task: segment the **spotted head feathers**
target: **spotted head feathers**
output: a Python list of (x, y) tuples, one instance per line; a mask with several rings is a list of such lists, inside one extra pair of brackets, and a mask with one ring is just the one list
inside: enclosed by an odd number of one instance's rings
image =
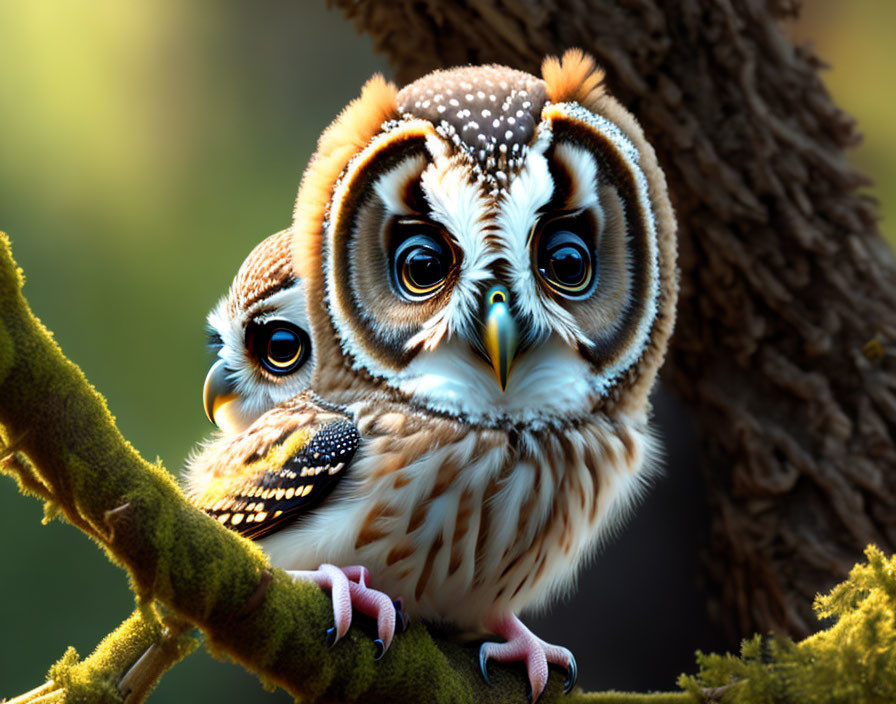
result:
[[(582, 52), (570, 51), (561, 60), (547, 59), (541, 78), (503, 66), (464, 67), (431, 73), (397, 92), (377, 79), (322, 136), (320, 150), (305, 174), (295, 210), (296, 253), (301, 253), (311, 297), (321, 302), (311, 310), (312, 324), (326, 358), (316, 377), (327, 391), (361, 382), (436, 411), (486, 422), (521, 422), (534, 417), (582, 417), (603, 406), (625, 403), (643, 404), (671, 333), (676, 292), (674, 222), (662, 172), (635, 119), (604, 91), (601, 73)], [(486, 302), (493, 290), (503, 290), (497, 308)], [(482, 390), (478, 400), (470, 400), (469, 386)], [(367, 102), (375, 108), (365, 121)], [(501, 348), (501, 360), (488, 350)]]

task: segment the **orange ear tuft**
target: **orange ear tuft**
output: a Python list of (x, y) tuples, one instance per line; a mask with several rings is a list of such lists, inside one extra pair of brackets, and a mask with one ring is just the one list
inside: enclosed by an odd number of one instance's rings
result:
[(314, 278), (314, 272), (320, 270), (320, 250), (322, 235), (322, 226), (327, 206), (332, 195), (330, 189), (352, 156), (360, 152), (386, 121), (398, 117), (396, 105), (397, 87), (377, 73), (363, 85), (360, 97), (350, 102), (319, 138), (317, 149), (303, 176), (294, 210), (294, 233), (293, 254), (294, 268), (301, 278)]
[(547, 94), (551, 101), (555, 103), (576, 101), (585, 107), (589, 107), (606, 92), (603, 85), (604, 73), (596, 64), (593, 58), (579, 49), (573, 48), (566, 51), (561, 58), (547, 57), (542, 64), (542, 75), (547, 87)]

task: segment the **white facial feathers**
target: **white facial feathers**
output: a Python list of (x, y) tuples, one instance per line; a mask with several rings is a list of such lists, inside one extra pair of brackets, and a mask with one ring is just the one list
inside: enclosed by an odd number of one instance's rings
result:
[(405, 347), (412, 349), (419, 346), (426, 350), (435, 349), (441, 340), (456, 333), (469, 338), (476, 333), (477, 313), (481, 305), (482, 286), (492, 276), (491, 267), (497, 255), (488, 247), (487, 228), (491, 203), (471, 180), (469, 171), (464, 164), (452, 163), (445, 157), (439, 157), (423, 171), (420, 181), (424, 196), (430, 209), (429, 216), (444, 227), (454, 238), (462, 253), (459, 275), (448, 303), (436, 315), (425, 322), (419, 333), (409, 340)]
[(315, 364), (316, 351), (313, 346), (303, 367), (288, 376), (273, 378), (260, 370), (259, 364), (246, 345), (246, 330), (250, 322), (261, 324), (274, 319), (281, 319), (292, 323), (305, 330), (310, 330), (307, 316), (303, 283), (299, 280), (292, 285), (257, 301), (247, 308), (237, 308), (235, 314), (231, 315), (228, 310), (228, 297), (221, 299), (208, 315), (208, 326), (220, 337), (221, 346), (217, 353), (218, 358), (222, 359), (230, 373), (230, 379), (238, 399), (228, 406), (228, 418), (236, 429), (247, 427), (259, 416), (274, 406), (292, 397), (308, 387)]
[[(565, 412), (574, 413), (593, 407), (596, 397), (606, 396), (627, 370), (638, 363), (649, 341), (660, 297), (658, 248), (649, 192), (637, 149), (616, 125), (574, 103), (546, 104), (541, 121), (515, 172), (505, 174), (498, 189), (479, 166), (441, 137), (429, 122), (408, 118), (392, 121), (351, 161), (336, 185), (324, 231), (329, 252), (340, 250), (340, 264), (325, 256), (327, 300), (341, 346), (356, 368), (362, 368), (426, 406), (473, 417), (517, 416), (524, 411), (511, 389), (525, 386), (523, 358), (537, 358), (541, 346), (565, 346), (581, 363), (580, 373), (587, 383), (573, 383), (574, 395), (560, 395)], [(483, 347), (486, 291), (497, 284), (508, 288), (507, 305), (518, 328), (519, 352), (511, 373), (515, 382), (476, 409), (471, 407), (457, 383), (495, 383)], [(405, 296), (395, 278), (395, 242), (408, 242), (417, 217), (425, 237), (441, 237), (454, 254), (444, 285), (422, 299)], [(570, 266), (576, 257), (586, 272), (580, 288), (565, 287), (552, 267)], [(401, 222), (402, 237), (389, 236), (393, 222)], [(366, 289), (357, 288), (358, 267), (362, 267)], [(452, 363), (443, 352), (448, 348), (462, 358)], [(539, 381), (555, 386), (540, 367)], [(431, 363), (438, 357), (445, 368), (440, 372)], [(371, 297), (370, 284), (383, 287)]]
[(472, 353), (467, 343), (457, 338), (444, 341), (434, 350), (420, 352), (407, 367), (391, 377), (390, 384), (437, 412), (455, 416), (465, 416), (471, 421), (492, 424), (509, 419), (536, 428), (570, 421), (573, 414), (581, 414), (591, 393), (591, 371), (588, 364), (577, 352), (555, 336), (518, 358), (504, 391), (495, 382), (494, 371)]
[(391, 216), (412, 214), (412, 210), (403, 197), (404, 192), (409, 182), (418, 179), (426, 166), (425, 156), (417, 154), (405, 159), (392, 169), (378, 177), (373, 186), (374, 191), (387, 211)]
[(500, 253), (510, 268), (507, 283), (512, 292), (513, 302), (526, 322), (525, 340), (535, 344), (556, 333), (569, 344), (589, 344), (589, 339), (579, 331), (572, 316), (559, 304), (544, 293), (536, 280), (533, 268), (530, 238), (540, 218), (542, 209), (552, 198), (555, 188), (545, 156), (539, 151), (531, 150), (526, 163), (509, 186), (498, 205), (495, 236), (501, 245)]
[(594, 155), (581, 147), (569, 143), (559, 142), (554, 149), (553, 156), (572, 176), (570, 183), (570, 191), (566, 196), (568, 208), (572, 210), (583, 210), (589, 208), (594, 208), (599, 215), (600, 226), (603, 226), (603, 211), (600, 205), (598, 194), (599, 179), (598, 166)]
[[(643, 240), (645, 248), (643, 259), (637, 264), (646, 271), (647, 286), (640, 296), (644, 307), (631, 341), (613, 363), (603, 368), (594, 381), (595, 391), (604, 395), (625, 372), (637, 364), (648, 343), (657, 314), (658, 303), (661, 295), (660, 258), (656, 219), (650, 197), (648, 182), (641, 165), (640, 153), (632, 142), (617, 125), (604, 117), (588, 110), (576, 103), (562, 103), (550, 107), (546, 112), (555, 111), (573, 121), (586, 124), (607, 139), (623, 162), (634, 181), (636, 192), (636, 202), (632, 204), (645, 230)], [(626, 238), (630, 228), (626, 226)]]

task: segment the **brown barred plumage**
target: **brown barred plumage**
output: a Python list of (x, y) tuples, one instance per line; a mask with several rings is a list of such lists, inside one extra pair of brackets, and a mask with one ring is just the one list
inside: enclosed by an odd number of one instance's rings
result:
[[(376, 77), (325, 132), (302, 181), (293, 221), (295, 266), (304, 275), (317, 362), (311, 386), (317, 397), (344, 409), (360, 436), (359, 450), (328, 498), (301, 519), (259, 540), (275, 564), (334, 588), (372, 609), (363, 564), (375, 588), (403, 597), (409, 614), (503, 635), (508, 642), (483, 645), (482, 659), (527, 660), (533, 694), (543, 690), (549, 661), (575, 670), (570, 652), (535, 639), (515, 615), (569, 588), (579, 567), (640, 493), (653, 469), (648, 396), (671, 334), (676, 296), (674, 221), (662, 173), (634, 118), (603, 90), (602, 75), (581, 52), (569, 52), (560, 60), (546, 60), (542, 79), (501, 66), (453, 69), (423, 78), (400, 91)], [(332, 566), (311, 573), (321, 562), (342, 566), (352, 585), (337, 587)], [(280, 421), (277, 408), (259, 421), (273, 429)], [(251, 495), (245, 509), (258, 511), (258, 497)], [(269, 472), (281, 466), (272, 453)]]

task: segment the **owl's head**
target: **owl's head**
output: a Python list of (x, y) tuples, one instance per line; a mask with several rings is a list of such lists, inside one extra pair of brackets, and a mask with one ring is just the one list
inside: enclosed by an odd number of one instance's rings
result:
[(241, 266), (226, 296), (220, 300), (208, 316), (209, 344), (217, 356), (206, 378), (203, 393), (206, 412), (209, 418), (226, 433), (242, 431), (267, 410), (306, 389), (310, 381), (314, 363), (302, 281), (295, 275), (291, 255), (292, 232), (285, 230), (267, 238), (253, 249)]
[(674, 221), (663, 174), (634, 117), (606, 93), (592, 59), (572, 50), (562, 60), (546, 59), (541, 78), (503, 66), (464, 67), (430, 74), (399, 90), (376, 76), (325, 132), (300, 188), (295, 215), (296, 257), (306, 276), (320, 364), (313, 385), (322, 393), (335, 395), (368, 384), (419, 407), (485, 424), (568, 421), (611, 405), (643, 408), (671, 332), (676, 291)]

